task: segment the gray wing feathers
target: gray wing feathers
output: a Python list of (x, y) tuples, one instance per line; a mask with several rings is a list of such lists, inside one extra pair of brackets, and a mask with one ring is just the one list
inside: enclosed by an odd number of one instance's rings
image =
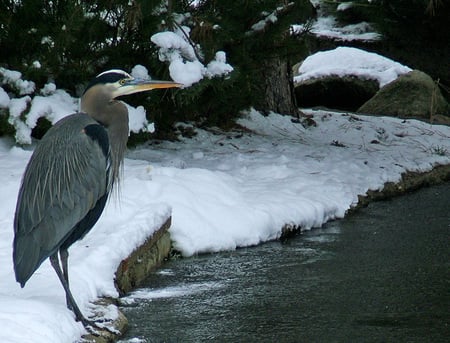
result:
[[(33, 269), (29, 277), (45, 258), (55, 252), (74, 227), (95, 205), (98, 199), (106, 193), (107, 179), (107, 159), (104, 155), (100, 146), (83, 132), (83, 128), (90, 124), (97, 123), (85, 114), (75, 114), (64, 119), (51, 129), (36, 148), (26, 169), (19, 194), (14, 224), (15, 228), (14, 254), (16, 267), (22, 263), (24, 269)], [(23, 261), (25, 252), (27, 261)]]

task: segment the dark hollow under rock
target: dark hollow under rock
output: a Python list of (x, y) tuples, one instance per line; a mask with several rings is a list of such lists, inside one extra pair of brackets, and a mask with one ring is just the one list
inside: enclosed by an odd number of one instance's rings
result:
[(330, 75), (332, 76), (306, 80), (295, 85), (295, 91), (298, 107), (308, 107), (323, 106), (328, 108), (349, 111), (356, 111), (363, 104), (373, 97), (379, 89), (379, 85), (377, 81), (372, 79), (364, 79), (353, 76), (347, 76), (343, 77)]

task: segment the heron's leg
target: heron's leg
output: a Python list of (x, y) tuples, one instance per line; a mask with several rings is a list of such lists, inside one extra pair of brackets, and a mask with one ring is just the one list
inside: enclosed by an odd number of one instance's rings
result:
[(57, 252), (50, 256), (50, 260), (51, 264), (55, 271), (64, 289), (66, 294), (66, 298), (70, 303), (72, 308), (71, 309), (74, 313), (76, 317), (76, 320), (82, 322), (85, 327), (90, 325), (91, 326), (96, 326), (94, 323), (88, 320), (83, 316), (72, 295), (67, 282), (62, 272), (59, 262), (58, 258), (58, 254)]
[[(69, 289), (70, 289), (69, 281), (68, 268), (68, 258), (69, 254), (67, 249), (60, 249), (59, 253), (60, 255), (61, 262), (63, 275)], [(72, 303), (71, 302), (66, 292), (66, 300), (67, 306), (69, 309), (73, 311)]]

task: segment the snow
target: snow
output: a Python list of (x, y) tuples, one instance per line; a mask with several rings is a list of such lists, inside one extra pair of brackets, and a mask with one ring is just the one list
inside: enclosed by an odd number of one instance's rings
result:
[[(376, 41), (381, 39), (381, 35), (375, 31), (373, 27), (368, 22), (362, 22), (355, 24), (340, 26), (335, 16), (327, 14), (325, 9), (326, 5), (326, 1), (320, 0), (309, 0), (317, 12), (317, 18), (311, 23), (307, 25), (304, 24), (292, 25), (293, 33), (300, 33), (307, 30), (317, 37), (322, 37), (339, 41)], [(353, 6), (353, 2), (342, 2), (337, 7), (337, 11), (345, 11)]]
[[(208, 63), (206, 67), (198, 58), (192, 42), (188, 40), (189, 34), (189, 28), (183, 27), (174, 32), (169, 31), (156, 33), (151, 37), (151, 41), (159, 47), (159, 60), (169, 62), (169, 72), (171, 77), (174, 81), (182, 84), (187, 88), (202, 80), (205, 76), (209, 78), (225, 76), (233, 71), (233, 67), (226, 62), (226, 56), (225, 52), (221, 51), (216, 52), (214, 59)], [(196, 49), (199, 49), (197, 45)]]
[(345, 11), (353, 7), (354, 6), (353, 2), (342, 2), (344, 3), (340, 3), (337, 7), (337, 11)]
[(137, 65), (135, 66), (134, 66), (131, 72), (131, 74), (134, 78), (145, 79), (150, 79), (150, 77), (148, 71), (146, 67), (142, 65)]
[(19, 90), (19, 95), (25, 95), (33, 93), (35, 89), (35, 83), (31, 81), (25, 80), (22, 79), (22, 75), (20, 72), (16, 71), (9, 70), (2, 67), (0, 67), (0, 83), (9, 84), (13, 87)]
[(149, 123), (146, 117), (146, 112), (144, 106), (139, 106), (135, 108), (125, 103), (128, 110), (129, 116), (129, 128), (130, 132), (139, 133), (140, 131), (147, 132), (154, 132), (155, 128), (153, 123)]
[(7, 108), (9, 104), (10, 99), (8, 95), (2, 87), (0, 87), (0, 108)]
[[(119, 200), (113, 197), (93, 230), (82, 240), (71, 246), (69, 259), (72, 291), (81, 309), (88, 316), (103, 310), (105, 318), (116, 318), (117, 307), (100, 308), (91, 304), (100, 297), (118, 297), (114, 284), (114, 274), (119, 263), (150, 236), (172, 215), (170, 232), (174, 245), (184, 256), (228, 250), (254, 245), (278, 238), (284, 225), (297, 226), (305, 230), (321, 226), (327, 221), (343, 217), (368, 190), (380, 190), (386, 182), (398, 182), (405, 171), (425, 172), (436, 166), (450, 163), (450, 127), (432, 125), (420, 121), (306, 110), (318, 125), (306, 128), (287, 117), (272, 113), (266, 117), (251, 109), (238, 123), (252, 131), (225, 133), (196, 129), (197, 135), (193, 139), (180, 138), (181, 142), (166, 142), (153, 146), (140, 146), (127, 153)], [(74, 314), (66, 308), (64, 292), (48, 260), (43, 263), (23, 289), (15, 281), (12, 259), (13, 221), (17, 196), (22, 175), (34, 147), (18, 147), (11, 138), (0, 138), (0, 177), (2, 184), (0, 215), (0, 342), (10, 343), (25, 342), (45, 343), (78, 341), (85, 331), (82, 325), (74, 321)], [(76, 110), (78, 101), (52, 84), (46, 85), (33, 99), (28, 92), (32, 81), (21, 80), (21, 73), (0, 69), (1, 82), (18, 87), (21, 97), (13, 98), (0, 87), (0, 108), (7, 109), (10, 121), (17, 130), (16, 142), (31, 143), (30, 134), (32, 127), (41, 116), (53, 122)], [(409, 69), (377, 55), (351, 49), (339, 48), (329, 52), (318, 53), (302, 64), (301, 77), (319, 77), (328, 73), (340, 75), (357, 73), (378, 80), (381, 85)], [(227, 65), (224, 53), (219, 52), (206, 68), (199, 60), (187, 61), (178, 50), (189, 49), (172, 35), (164, 35), (158, 40), (162, 50), (179, 49), (168, 57), (174, 80), (186, 78), (186, 85), (201, 76), (225, 75), (233, 70)], [(131, 131), (153, 130), (153, 126), (145, 120), (145, 109), (129, 107)], [(169, 290), (181, 296), (216, 286), (201, 284), (192, 289), (177, 289)], [(141, 65), (131, 71), (135, 76), (148, 77), (148, 71)], [(201, 75), (185, 68), (202, 69)], [(28, 107), (24, 122), (20, 117)]]
[(348, 47), (339, 47), (332, 50), (318, 52), (308, 57), (303, 61), (298, 70), (299, 75), (294, 77), (294, 82), (301, 82), (310, 79), (333, 75), (342, 77), (352, 75), (367, 79), (373, 79), (378, 81), (380, 88), (393, 81), (400, 75), (410, 72), (412, 69), (399, 63), (375, 53), (368, 52), (360, 49)]

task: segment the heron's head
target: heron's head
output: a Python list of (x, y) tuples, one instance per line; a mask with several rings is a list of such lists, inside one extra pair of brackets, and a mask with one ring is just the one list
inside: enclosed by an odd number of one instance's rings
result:
[(100, 91), (111, 99), (114, 99), (120, 96), (157, 89), (181, 87), (181, 84), (170, 81), (148, 80), (136, 78), (133, 77), (124, 71), (117, 69), (113, 69), (104, 72), (98, 75), (89, 83), (84, 92), (83, 96), (89, 93), (90, 90), (96, 89), (97, 92)]

